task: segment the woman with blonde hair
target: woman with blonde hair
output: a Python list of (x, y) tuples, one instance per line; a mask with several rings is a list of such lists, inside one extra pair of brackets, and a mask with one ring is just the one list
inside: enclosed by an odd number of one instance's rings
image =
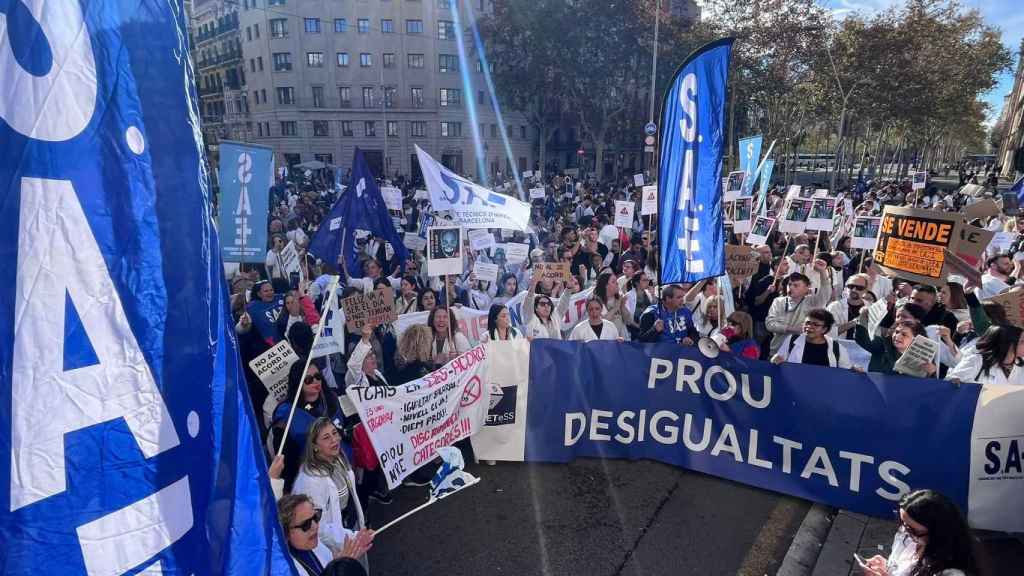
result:
[(432, 347), (433, 343), (433, 333), (428, 326), (421, 324), (409, 326), (402, 335), (399, 341), (396, 359), (397, 371), (397, 383), (402, 384), (422, 377), (431, 372), (433, 365)]

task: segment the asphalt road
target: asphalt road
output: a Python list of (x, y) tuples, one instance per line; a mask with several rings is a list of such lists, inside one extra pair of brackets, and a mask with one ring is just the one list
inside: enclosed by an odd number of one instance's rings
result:
[[(379, 536), (369, 557), (374, 576), (481, 575), (485, 574), (614, 576), (619, 575), (761, 575), (775, 572), (808, 508), (808, 503), (765, 491), (652, 462), (580, 460), (568, 465), (499, 463), (495, 466), (470, 466), (470, 471), (482, 482), (416, 513)], [(371, 526), (380, 526), (426, 500), (427, 488), (403, 487), (395, 492), (393, 505), (371, 504)]]

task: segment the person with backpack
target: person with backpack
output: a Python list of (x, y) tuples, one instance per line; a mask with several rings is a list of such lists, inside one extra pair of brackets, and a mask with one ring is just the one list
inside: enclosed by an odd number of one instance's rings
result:
[(844, 347), (836, 340), (827, 335), (835, 322), (831, 313), (821, 307), (809, 311), (803, 323), (802, 334), (788, 336), (780, 347), (778, 353), (772, 357), (772, 363), (779, 364), (785, 362), (851, 369), (853, 365)]

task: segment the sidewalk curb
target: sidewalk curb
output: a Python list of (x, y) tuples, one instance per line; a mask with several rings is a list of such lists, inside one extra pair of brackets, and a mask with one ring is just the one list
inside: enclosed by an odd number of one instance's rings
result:
[(823, 545), (828, 535), (837, 512), (835, 508), (829, 507), (819, 504), (814, 504), (810, 509), (801, 524), (785, 556), (776, 576), (807, 576), (811, 574), (815, 566)]

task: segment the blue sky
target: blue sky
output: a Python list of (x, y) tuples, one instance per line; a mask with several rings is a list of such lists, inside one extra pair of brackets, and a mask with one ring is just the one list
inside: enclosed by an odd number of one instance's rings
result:
[[(1024, 6), (1021, 0), (960, 0), (964, 7), (978, 9), (989, 24), (997, 27), (1001, 30), (1003, 42), (1015, 57), (1014, 70), (1016, 69), (1016, 59), (1021, 40), (1024, 34)], [(830, 9), (838, 16), (854, 11), (869, 13), (887, 8), (896, 4), (903, 4), (902, 0), (818, 0), (820, 4)], [(993, 123), (1001, 111), (1004, 97), (1013, 89), (1013, 71), (1002, 76), (998, 85), (983, 98), (991, 105), (989, 123)]]

